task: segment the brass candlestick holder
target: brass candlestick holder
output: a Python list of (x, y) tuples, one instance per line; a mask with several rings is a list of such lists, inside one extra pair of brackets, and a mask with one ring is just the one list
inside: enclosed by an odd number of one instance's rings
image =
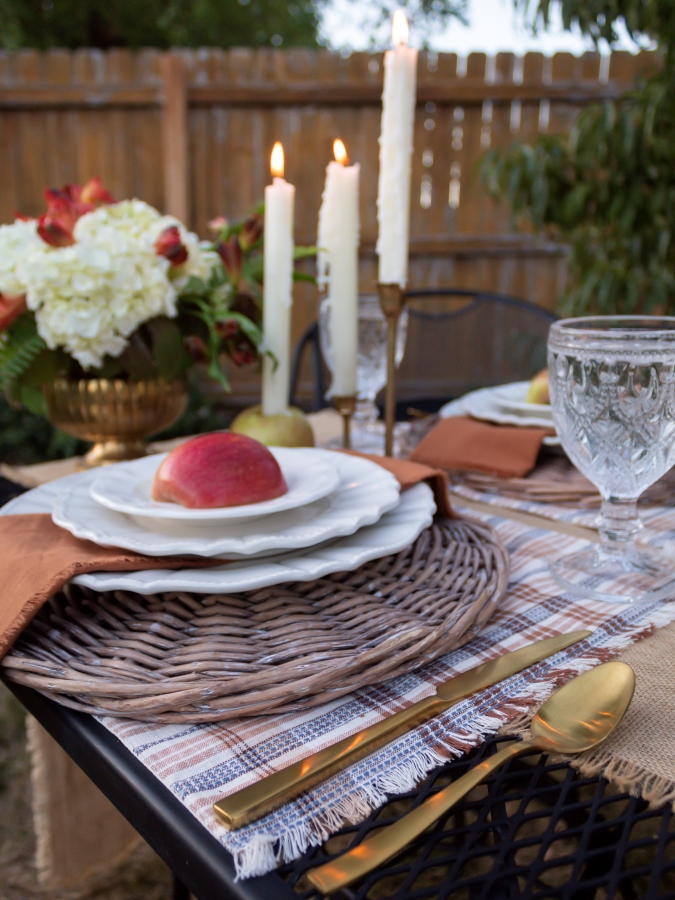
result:
[(342, 416), (343, 424), (343, 449), (351, 449), (351, 438), (350, 434), (351, 426), (351, 419), (356, 409), (357, 394), (342, 396), (333, 396), (333, 402), (338, 413)]
[(405, 290), (398, 284), (377, 283), (381, 307), (388, 324), (387, 347), (387, 378), (385, 394), (385, 456), (393, 456), (396, 395), (396, 357), (398, 321), (405, 305)]

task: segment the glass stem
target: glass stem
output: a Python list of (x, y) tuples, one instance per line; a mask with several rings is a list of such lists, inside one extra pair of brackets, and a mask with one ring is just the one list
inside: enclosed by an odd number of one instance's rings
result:
[(600, 538), (600, 545), (603, 551), (613, 556), (624, 556), (633, 550), (636, 536), (643, 526), (637, 514), (637, 500), (611, 497), (602, 502), (601, 513), (598, 523)]
[(359, 425), (365, 427), (371, 426), (378, 419), (378, 410), (373, 398), (369, 397), (365, 399), (359, 397), (354, 418)]

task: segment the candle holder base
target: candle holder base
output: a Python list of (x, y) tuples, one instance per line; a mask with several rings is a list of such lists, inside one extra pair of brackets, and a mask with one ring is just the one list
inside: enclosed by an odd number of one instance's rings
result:
[(396, 353), (398, 322), (405, 305), (406, 296), (405, 291), (399, 284), (384, 283), (378, 282), (377, 287), (382, 311), (387, 321), (388, 326), (387, 345), (387, 378), (385, 396), (385, 456), (393, 456), (396, 395)]
[(357, 405), (357, 394), (342, 396), (334, 396), (332, 399), (337, 412), (342, 416), (343, 422), (343, 449), (351, 449), (351, 420)]
[(313, 430), (304, 413), (296, 407), (289, 407), (285, 412), (274, 415), (264, 415), (261, 406), (257, 405), (246, 409), (237, 415), (230, 427), (230, 431), (248, 436), (268, 446), (297, 447), (315, 447)]

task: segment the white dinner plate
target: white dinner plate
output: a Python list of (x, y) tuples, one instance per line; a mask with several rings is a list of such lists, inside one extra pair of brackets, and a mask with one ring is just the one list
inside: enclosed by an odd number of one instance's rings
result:
[(155, 501), (151, 499), (151, 490), (156, 471), (168, 454), (158, 454), (107, 467), (98, 473), (89, 487), (91, 497), (106, 508), (137, 517), (172, 520), (197, 525), (203, 524), (209, 526), (221, 522), (243, 522), (306, 505), (327, 496), (336, 490), (340, 482), (340, 475), (335, 464), (323, 451), (309, 448), (270, 448), (282, 471), (288, 488), (287, 493), (272, 500), (238, 506), (201, 509), (187, 508), (177, 503)]
[(362, 526), (372, 524), (399, 502), (399, 484), (395, 477), (380, 466), (363, 458), (317, 449), (335, 464), (340, 474), (340, 484), (334, 493), (304, 506), (247, 522), (217, 523), (208, 528), (168, 520), (135, 518), (103, 507), (90, 497), (89, 488), (99, 472), (83, 472), (55, 498), (52, 515), (54, 522), (79, 538), (86, 539), (103, 546), (116, 546), (153, 556), (189, 554), (227, 559), (248, 558), (255, 554), (296, 550), (353, 533)]
[[(440, 418), (448, 418), (454, 416), (468, 415), (472, 417), (497, 424), (513, 425), (521, 427), (540, 427), (554, 429), (554, 424), (550, 418), (542, 418), (536, 414), (528, 416), (505, 412), (500, 406), (495, 396), (495, 391), (506, 386), (484, 388), (468, 393), (457, 400), (446, 403), (439, 411)], [(557, 435), (544, 437), (543, 444), (550, 447), (560, 447), (560, 441)]]
[[(399, 505), (383, 515), (377, 523), (360, 529), (354, 534), (308, 549), (261, 559), (235, 562), (216, 568), (183, 570), (148, 570), (135, 572), (91, 573), (78, 576), (72, 581), (97, 591), (124, 590), (145, 594), (174, 590), (202, 593), (246, 591), (282, 583), (313, 580), (338, 571), (352, 571), (368, 561), (398, 552), (409, 546), (432, 521), (436, 507), (431, 490), (426, 484), (419, 484), (402, 493)], [(52, 482), (17, 497), (0, 510), (0, 514), (51, 513), (54, 500), (58, 494)]]

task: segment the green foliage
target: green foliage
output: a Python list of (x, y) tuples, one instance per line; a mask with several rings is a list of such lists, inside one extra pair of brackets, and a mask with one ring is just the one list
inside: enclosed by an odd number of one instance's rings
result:
[(44, 341), (38, 334), (34, 318), (31, 314), (24, 314), (9, 326), (0, 339), (0, 388), (9, 389), (18, 378), (26, 372), (46, 348)]
[[(675, 43), (675, 4), (661, 0), (562, 0), (562, 10), (566, 27), (576, 25), (595, 38), (612, 38), (617, 20), (622, 17), (631, 31), (659, 38), (664, 64), (654, 76), (639, 84), (619, 101), (592, 105), (583, 110), (570, 136), (541, 136), (533, 145), (515, 144), (505, 151), (491, 150), (481, 164), (482, 179), (493, 196), (507, 200), (515, 222), (523, 218), (569, 245), (569, 283), (560, 307), (568, 315), (675, 312), (675, 72), (670, 56)], [(539, 0), (538, 9), (545, 24), (550, 12), (550, 0)], [(528, 0), (515, 0), (522, 9)]]
[(0, 0), (0, 44), (7, 50), (26, 46), (46, 49), (50, 47), (123, 47), (218, 46), (222, 47), (278, 44), (280, 37), (286, 46), (316, 46), (319, 2), (299, 0), (289, 3), (278, 0), (122, 0), (109, 0), (105, 3), (95, 0)]
[(0, 396), (0, 461), (11, 464), (26, 465), (56, 459), (65, 458), (85, 452), (88, 447), (86, 443), (57, 430), (41, 415), (33, 413), (22, 407), (14, 407)]

